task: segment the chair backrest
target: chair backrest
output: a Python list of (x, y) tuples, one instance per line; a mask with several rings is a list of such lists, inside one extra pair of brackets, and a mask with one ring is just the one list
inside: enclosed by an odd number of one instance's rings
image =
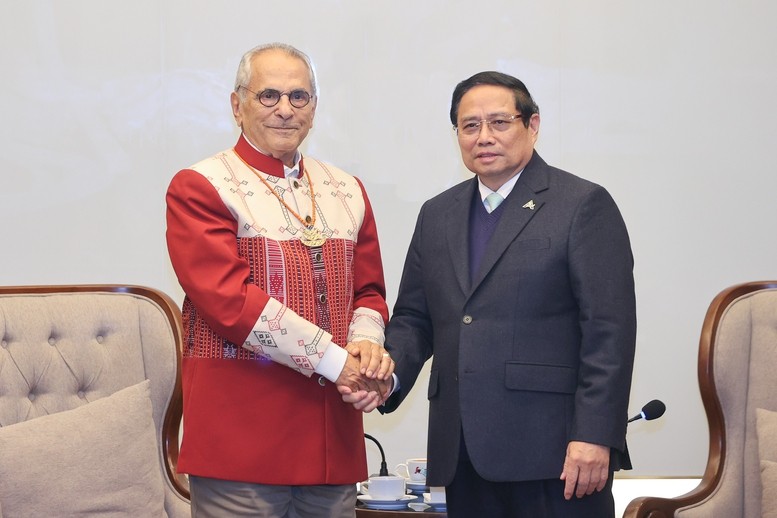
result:
[(756, 433), (756, 408), (777, 411), (777, 287), (777, 281), (758, 281), (733, 286), (719, 293), (709, 306), (702, 328), (698, 360), (698, 382), (709, 425), (709, 449), (707, 465), (699, 486), (687, 494), (672, 499), (641, 497), (630, 503), (624, 516), (659, 518), (761, 517), (761, 485), (758, 440)]
[(175, 472), (182, 407), (180, 375), (180, 357), (182, 334), (181, 314), (176, 304), (162, 292), (146, 287), (110, 285), (0, 287), (0, 427), (77, 408), (149, 379), (153, 418), (156, 429), (159, 464), (164, 484), (164, 505), (167, 516), (190, 516), (188, 482)]

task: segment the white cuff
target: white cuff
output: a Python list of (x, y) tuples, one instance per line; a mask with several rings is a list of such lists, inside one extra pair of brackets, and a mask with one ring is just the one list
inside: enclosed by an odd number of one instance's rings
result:
[(400, 389), (400, 385), (398, 376), (394, 373), (392, 373), (393, 383), (391, 394), (389, 394), (389, 396), (394, 394), (395, 393)]
[(344, 349), (334, 343), (330, 343), (315, 369), (316, 373), (321, 375), (333, 383), (337, 380), (345, 365), (349, 353)]

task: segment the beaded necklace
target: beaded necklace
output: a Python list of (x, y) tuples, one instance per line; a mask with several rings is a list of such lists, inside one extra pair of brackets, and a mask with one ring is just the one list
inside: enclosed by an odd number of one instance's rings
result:
[(265, 186), (292, 215), (296, 217), (303, 226), (300, 241), (305, 245), (309, 247), (314, 247), (321, 246), (327, 240), (321, 231), (315, 228), (316, 218), (316, 213), (315, 194), (312, 181), (306, 169), (302, 171), (308, 182), (311, 200), (311, 212), (312, 216), (302, 217), (286, 203), (273, 187), (263, 178), (262, 174), (245, 160), (234, 150), (236, 155), (259, 179)]

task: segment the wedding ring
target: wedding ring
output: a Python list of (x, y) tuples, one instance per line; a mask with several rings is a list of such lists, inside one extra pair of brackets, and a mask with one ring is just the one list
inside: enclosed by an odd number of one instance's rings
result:
[(389, 357), (390, 355), (390, 354), (386, 352), (387, 353), (383, 353), (383, 357)]

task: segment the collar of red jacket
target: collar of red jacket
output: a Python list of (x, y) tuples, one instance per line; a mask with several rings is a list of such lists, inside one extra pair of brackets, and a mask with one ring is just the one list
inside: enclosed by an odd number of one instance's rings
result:
[[(263, 172), (281, 178), (285, 178), (284, 165), (281, 160), (271, 157), (260, 152), (256, 149), (246, 140), (244, 135), (241, 134), (240, 138), (234, 148), (237, 154), (245, 160), (251, 166)], [(304, 171), (304, 159), (300, 158), (299, 171)]]

